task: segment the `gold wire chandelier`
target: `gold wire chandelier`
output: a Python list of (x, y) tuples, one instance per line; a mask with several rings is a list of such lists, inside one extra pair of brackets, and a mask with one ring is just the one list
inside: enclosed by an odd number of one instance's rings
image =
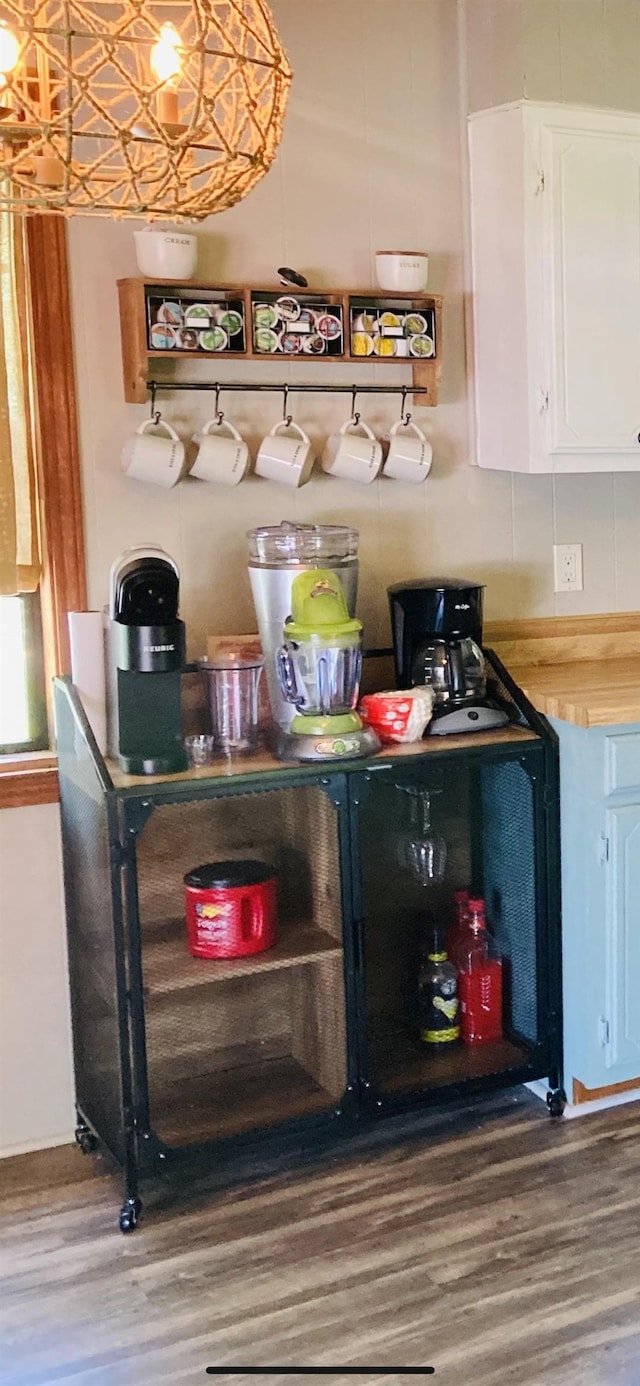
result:
[(225, 210), (243, 198), (269, 169), (280, 141), (292, 73), (265, 0), (0, 0), (0, 207), (18, 212), (45, 211), (192, 220)]

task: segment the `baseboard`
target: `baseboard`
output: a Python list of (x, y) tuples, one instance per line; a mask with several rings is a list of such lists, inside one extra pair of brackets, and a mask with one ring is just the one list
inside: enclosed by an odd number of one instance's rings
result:
[[(634, 1087), (622, 1091), (614, 1092), (600, 1098), (575, 1104), (567, 1102), (562, 1116), (566, 1119), (572, 1119), (640, 1100), (640, 1088)], [(550, 1086), (546, 1080), (537, 1080), (526, 1084), (527, 1089), (546, 1103), (546, 1096)]]
[(60, 1134), (0, 1148), (0, 1159), (28, 1154), (47, 1149), (51, 1149), (75, 1143), (75, 1136), (73, 1128), (68, 1131)]

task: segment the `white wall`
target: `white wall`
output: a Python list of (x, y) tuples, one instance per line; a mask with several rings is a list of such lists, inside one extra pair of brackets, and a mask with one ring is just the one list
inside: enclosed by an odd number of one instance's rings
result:
[(0, 811), (0, 1154), (11, 1154), (43, 1144), (53, 1145), (68, 1139), (73, 1127), (72, 1086), (66, 950), (64, 936), (61, 855), (58, 809), (47, 806)]
[[(416, 410), (433, 442), (436, 461), (429, 485), (418, 489), (386, 481), (360, 488), (318, 474), (297, 494), (254, 477), (233, 491), (188, 481), (169, 493), (124, 478), (118, 461), (123, 440), (148, 413), (148, 406), (125, 405), (122, 398), (116, 278), (137, 273), (131, 224), (75, 220), (70, 225), (73, 306), (76, 328), (90, 591), (93, 604), (104, 601), (109, 564), (128, 545), (149, 538), (161, 543), (180, 563), (182, 600), (191, 654), (201, 653), (209, 631), (247, 631), (256, 627), (246, 572), (245, 531), (253, 525), (289, 518), (353, 521), (361, 533), (361, 612), (369, 644), (388, 643), (386, 584), (434, 568), (478, 573), (490, 580), (489, 605), (503, 613), (517, 608), (508, 580), (513, 568), (510, 479), (477, 476), (468, 469), (462, 302), (462, 230), (458, 91), (456, 77), (456, 6), (448, 0), (275, 0), (274, 12), (296, 74), (277, 166), (242, 204), (203, 224), (199, 272), (233, 282), (277, 282), (276, 268), (284, 262), (304, 270), (314, 287), (370, 285), (374, 249), (401, 244), (430, 250), (432, 286), (446, 295), (443, 404), (436, 410)], [(196, 363), (202, 378), (410, 382), (407, 366), (215, 362)], [(223, 403), (254, 445), (282, 413), (279, 396), (223, 396)], [(348, 416), (349, 399), (319, 394), (294, 403), (294, 412), (318, 444)], [(175, 396), (161, 400), (164, 413), (186, 438), (213, 410), (213, 397)], [(400, 402), (360, 401), (363, 414), (378, 429), (395, 420)], [(167, 366), (193, 378), (194, 362)]]
[[(282, 148), (274, 169), (244, 203), (204, 225), (200, 271), (207, 276), (244, 281), (272, 280), (282, 262), (302, 268), (314, 284), (355, 286), (372, 282), (372, 251), (393, 245), (424, 248), (431, 253), (430, 287), (445, 295), (443, 403), (436, 409), (415, 411), (434, 443), (433, 474), (420, 490), (385, 481), (361, 489), (319, 475), (297, 495), (255, 478), (232, 492), (188, 482), (167, 493), (124, 479), (118, 461), (123, 440), (145, 416), (145, 407), (123, 404), (115, 279), (136, 273), (131, 223), (75, 219), (69, 229), (91, 605), (104, 603), (109, 563), (129, 544), (151, 540), (165, 546), (181, 565), (183, 605), (192, 655), (202, 650), (207, 632), (251, 630), (255, 624), (245, 575), (245, 529), (281, 519), (350, 520), (361, 530), (361, 611), (369, 644), (388, 642), (385, 587), (393, 580), (438, 570), (486, 580), (489, 617), (604, 611), (640, 607), (640, 476), (560, 478), (495, 475), (469, 466), (463, 321), (465, 218), (463, 199), (466, 84), (460, 101), (456, 23), (458, 9), (468, 25), (468, 97), (472, 108), (523, 95), (639, 106), (640, 6), (636, 0), (460, 0), (304, 0), (274, 0), (274, 14), (294, 66), (295, 78)], [(9, 1086), (9, 1123), (1, 1137), (4, 1147), (53, 1142), (73, 1129), (69, 1113), (70, 1071), (56, 808), (0, 813), (0, 852), (6, 875), (2, 896), (3, 968), (9, 995), (3, 1055)], [(552, 542), (583, 542), (585, 592), (555, 597), (552, 588)], [(289, 379), (404, 381), (406, 368), (394, 366), (302, 366), (290, 363)], [(276, 397), (239, 396), (228, 407), (253, 444), (279, 414)], [(317, 395), (295, 409), (318, 443), (345, 414), (345, 403)], [(186, 437), (205, 416), (212, 400), (172, 396), (162, 409)], [(283, 365), (215, 362), (219, 378), (283, 379)], [(394, 411), (379, 398), (362, 411), (381, 429)], [(31, 824), (37, 824), (40, 864), (34, 877), (32, 859)], [(14, 1094), (25, 1094), (21, 1120)]]

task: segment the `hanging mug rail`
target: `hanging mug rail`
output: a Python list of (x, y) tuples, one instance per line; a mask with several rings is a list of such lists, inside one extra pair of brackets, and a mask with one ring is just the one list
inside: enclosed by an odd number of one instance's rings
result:
[(317, 393), (350, 394), (354, 402), (356, 396), (363, 394), (394, 395), (402, 398), (402, 413), (409, 393), (415, 398), (429, 393), (427, 387), (406, 386), (370, 385), (279, 384), (255, 382), (164, 382), (151, 380), (146, 383), (151, 400), (151, 409), (153, 414), (158, 391), (215, 391), (217, 400), (221, 394), (227, 391), (240, 392), (268, 392), (288, 395), (292, 393)]
[[(147, 390), (151, 400), (151, 419), (158, 423), (159, 411), (155, 405), (158, 393), (162, 389), (172, 392), (176, 389), (203, 389), (215, 392), (216, 400), (215, 410), (218, 415), (220, 396), (227, 389), (258, 394), (262, 390), (274, 395), (283, 395), (283, 420), (287, 415), (287, 403), (289, 395), (350, 395), (350, 410), (357, 421), (361, 418), (356, 412), (356, 395), (398, 395), (403, 399), (400, 408), (400, 418), (405, 412), (407, 396), (428, 395), (428, 389), (423, 385), (359, 385), (276, 385), (253, 381), (247, 385), (242, 381), (205, 381), (201, 384), (194, 381), (179, 381), (173, 382), (150, 379), (147, 383)], [(406, 424), (411, 416), (407, 413)]]

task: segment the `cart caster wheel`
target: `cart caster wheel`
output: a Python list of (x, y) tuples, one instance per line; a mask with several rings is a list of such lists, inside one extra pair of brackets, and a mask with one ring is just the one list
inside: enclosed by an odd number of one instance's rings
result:
[(562, 1089), (558, 1089), (548, 1092), (546, 1098), (550, 1116), (556, 1118), (563, 1115), (566, 1099), (566, 1095)]
[(119, 1221), (119, 1226), (120, 1230), (123, 1234), (131, 1232), (137, 1228), (142, 1209), (142, 1205), (139, 1199), (136, 1198), (132, 1199), (127, 1199), (120, 1212)]
[(83, 1154), (87, 1155), (93, 1153), (97, 1147), (97, 1141), (95, 1136), (87, 1126), (80, 1124), (75, 1131), (75, 1140)]

